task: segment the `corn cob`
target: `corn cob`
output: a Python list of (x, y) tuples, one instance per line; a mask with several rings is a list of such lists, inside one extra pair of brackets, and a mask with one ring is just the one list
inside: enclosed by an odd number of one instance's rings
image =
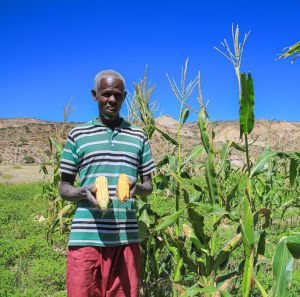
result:
[(103, 210), (107, 209), (109, 202), (109, 198), (108, 185), (107, 178), (104, 176), (98, 176), (96, 179), (95, 183), (96, 191), (96, 198), (98, 202), (99, 207)]
[(128, 199), (129, 199), (130, 193), (129, 179), (127, 175), (125, 174), (120, 174), (118, 181), (117, 191), (117, 195), (120, 201), (123, 203)]

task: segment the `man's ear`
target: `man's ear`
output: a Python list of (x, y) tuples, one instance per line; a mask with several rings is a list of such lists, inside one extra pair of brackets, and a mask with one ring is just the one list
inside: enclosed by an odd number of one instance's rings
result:
[(96, 92), (93, 88), (91, 92), (92, 93), (92, 97), (94, 101), (97, 101), (96, 94)]

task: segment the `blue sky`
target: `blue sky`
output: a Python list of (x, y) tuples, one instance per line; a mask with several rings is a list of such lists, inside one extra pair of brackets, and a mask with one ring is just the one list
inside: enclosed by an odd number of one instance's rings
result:
[[(1, 0), (0, 5), (0, 34), (1, 38), (0, 57), (0, 117), (30, 117), (58, 121), (63, 120), (63, 108), (72, 96), (75, 109), (69, 121), (87, 121), (97, 116), (97, 106), (92, 100), (90, 94), (95, 74), (102, 69), (114, 69), (122, 73), (126, 79), (128, 91), (133, 91), (133, 82), (138, 82), (143, 76), (145, 65), (149, 64), (149, 77), (151, 82), (157, 85), (152, 98), (158, 100), (161, 112), (177, 118), (179, 107), (166, 78), (166, 72), (179, 82), (182, 65), (189, 56), (188, 78), (192, 79), (200, 69), (204, 101), (209, 100), (209, 113), (212, 120), (238, 119), (238, 97), (237, 84), (233, 66), (212, 47), (219, 46), (223, 39), (231, 40), (231, 24), (238, 24), (242, 35), (250, 29), (251, 33), (245, 48), (241, 71), (251, 71), (254, 81), (255, 95), (255, 113), (257, 119), (283, 120), (300, 121), (300, 59), (291, 65), (289, 60), (275, 61), (283, 48), (300, 40), (299, 22), (300, 16), (300, 0), (272, 1), (147, 1), (59, 1), (54, 0), (36, 1), (17, 1)], [(190, 103), (196, 107), (195, 100), (191, 99)], [(191, 120), (195, 120), (197, 115), (192, 115)]]

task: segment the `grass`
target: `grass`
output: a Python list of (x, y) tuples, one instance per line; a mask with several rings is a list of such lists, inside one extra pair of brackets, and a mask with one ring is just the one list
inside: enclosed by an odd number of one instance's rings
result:
[(46, 237), (46, 221), (40, 222), (36, 218), (41, 215), (46, 216), (46, 201), (42, 200), (38, 195), (41, 191), (41, 185), (37, 184), (24, 184), (22, 185), (0, 185), (0, 222), (2, 227), (0, 231), (0, 296), (14, 296), (18, 297), (43, 296), (66, 296), (65, 287), (65, 254), (61, 252), (66, 247), (66, 235), (61, 237), (57, 237), (58, 246), (53, 248), (47, 244)]

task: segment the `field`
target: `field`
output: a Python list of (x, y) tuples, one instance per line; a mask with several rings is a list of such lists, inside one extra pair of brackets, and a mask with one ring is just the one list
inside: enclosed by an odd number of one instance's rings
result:
[[(42, 185), (38, 183), (33, 184), (5, 185), (0, 185), (0, 221), (2, 226), (0, 240), (0, 296), (14, 296), (19, 297), (24, 296), (66, 296), (65, 285), (65, 251), (66, 247), (67, 233), (61, 236), (55, 233), (55, 245), (49, 246), (46, 239), (47, 223), (45, 218), (47, 215), (47, 202), (40, 194), (42, 190)], [(294, 210), (288, 213), (286, 219), (282, 220), (275, 218), (272, 226), (267, 229), (268, 237), (266, 255), (267, 259), (272, 256), (279, 241), (283, 234), (289, 234), (293, 232), (300, 232), (298, 212)], [(289, 296), (298, 296), (300, 281), (299, 263), (297, 263), (294, 269), (293, 279)], [(225, 225), (221, 228), (217, 238), (217, 245), (221, 246), (232, 234), (234, 227)], [(267, 287), (272, 285), (271, 269), (266, 266), (257, 277)], [(172, 210), (173, 202), (170, 198), (162, 196), (159, 208), (157, 209), (159, 213), (164, 213)], [(236, 263), (242, 256), (242, 252), (238, 252), (233, 255)], [(261, 296), (256, 289), (251, 296)]]

